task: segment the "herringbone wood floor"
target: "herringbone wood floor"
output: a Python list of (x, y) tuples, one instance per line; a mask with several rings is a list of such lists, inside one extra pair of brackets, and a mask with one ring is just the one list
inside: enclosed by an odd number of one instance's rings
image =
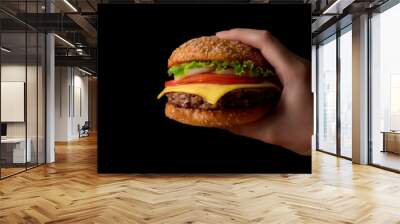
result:
[(7, 179), (0, 181), (0, 223), (174, 223), (353, 223), (400, 223), (400, 175), (368, 166), (352, 165), (351, 162), (318, 152), (313, 153), (313, 175), (176, 175), (172, 176), (148, 175), (100, 175), (96, 173), (96, 139), (92, 137), (66, 144), (57, 144), (57, 163), (40, 167)]

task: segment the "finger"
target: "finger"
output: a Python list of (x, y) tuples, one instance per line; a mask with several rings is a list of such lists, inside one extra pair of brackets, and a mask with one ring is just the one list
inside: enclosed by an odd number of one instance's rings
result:
[(295, 55), (282, 45), (279, 40), (278, 40), (267, 31), (250, 29), (237, 28), (229, 30), (216, 33), (216, 36), (220, 38), (239, 41), (251, 46), (260, 50), (263, 55), (266, 59), (275, 69), (282, 82), (287, 82), (288, 80), (293, 78), (295, 72), (300, 61), (296, 55)]

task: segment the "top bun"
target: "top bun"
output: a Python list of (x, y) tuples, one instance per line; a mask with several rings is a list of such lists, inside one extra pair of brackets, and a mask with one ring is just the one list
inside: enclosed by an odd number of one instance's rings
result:
[(250, 60), (257, 66), (264, 68), (268, 68), (269, 66), (260, 52), (260, 51), (238, 41), (229, 40), (221, 39), (215, 36), (202, 36), (204, 37), (195, 38), (188, 41), (183, 44), (173, 51), (168, 61), (168, 68), (176, 65), (193, 61), (232, 61), (237, 60), (241, 62), (246, 60)]

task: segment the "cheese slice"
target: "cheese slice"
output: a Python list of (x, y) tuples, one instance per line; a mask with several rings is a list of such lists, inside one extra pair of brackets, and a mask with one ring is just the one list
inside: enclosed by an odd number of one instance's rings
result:
[(261, 83), (257, 84), (231, 84), (227, 85), (213, 84), (190, 84), (184, 85), (168, 86), (158, 95), (157, 100), (167, 93), (174, 92), (180, 92), (202, 96), (207, 102), (213, 105), (217, 103), (219, 99), (227, 93), (231, 91), (239, 89), (252, 88), (274, 88), (279, 91), (281, 88), (274, 84), (270, 83)]

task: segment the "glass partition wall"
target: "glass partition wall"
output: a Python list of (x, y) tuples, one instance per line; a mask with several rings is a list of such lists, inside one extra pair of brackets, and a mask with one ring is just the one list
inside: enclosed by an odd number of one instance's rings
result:
[(352, 157), (352, 148), (351, 144), (352, 140), (352, 73), (352, 45), (351, 24), (332, 36), (323, 41), (318, 44), (316, 60), (317, 68), (317, 125), (317, 150), (340, 156), (349, 159)]
[(370, 48), (371, 62), (370, 85), (370, 138), (371, 142), (369, 155), (371, 164), (393, 170), (400, 171), (400, 65), (399, 61), (400, 55), (400, 31), (399, 27), (400, 15), (400, 3), (390, 8), (381, 12), (377, 11), (370, 20), (371, 26), (371, 44)]
[[(0, 45), (1, 49), (0, 64), (0, 80), (1, 84), (0, 89), (0, 103), (1, 138), (0, 151), (0, 179), (4, 178), (37, 166), (46, 162), (45, 161), (45, 60), (46, 56), (45, 51), (45, 34), (31, 27), (23, 22), (16, 20), (10, 16), (0, 12), (0, 20), (7, 19), (8, 23), (0, 23)], [(26, 9), (26, 12), (36, 12), (33, 10), (39, 10), (38, 1), (27, 4), (20, 1), (19, 6)]]
[(1, 154), (1, 178), (26, 170), (26, 162), (30, 162), (30, 152), (27, 148), (26, 141), (25, 96), (27, 67), (26, 64), (26, 32), (17, 32), (9, 33), (1, 32), (1, 45), (2, 49), (1, 56), (1, 75), (0, 79), (1, 83), (1, 105), (0, 109), (1, 113), (1, 142), (0, 146)]

